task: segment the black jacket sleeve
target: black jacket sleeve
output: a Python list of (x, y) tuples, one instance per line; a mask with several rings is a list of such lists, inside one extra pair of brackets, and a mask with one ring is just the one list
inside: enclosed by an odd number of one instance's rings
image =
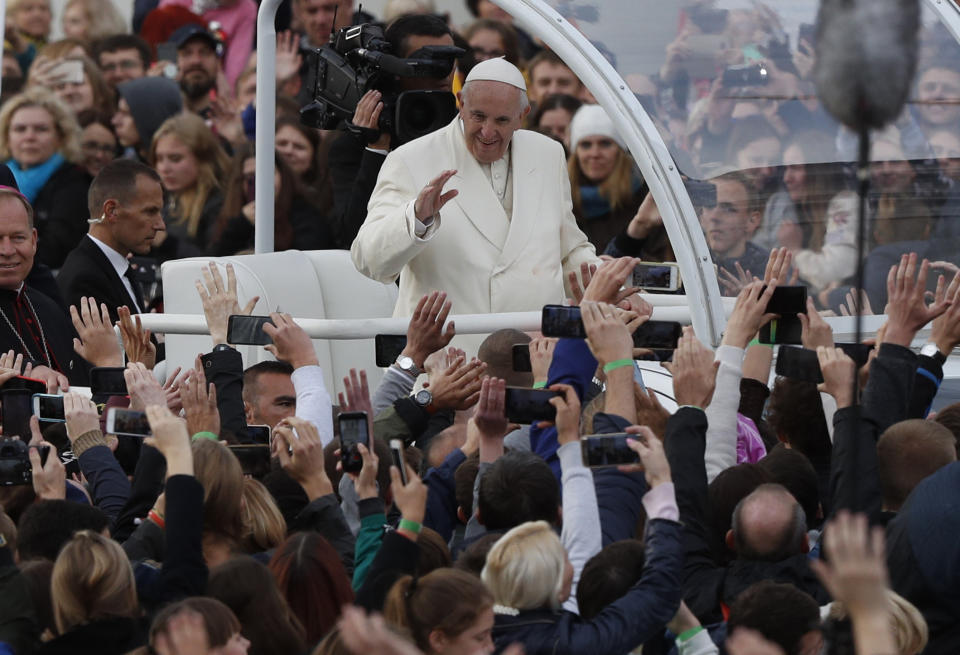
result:
[(395, 581), (404, 575), (415, 575), (419, 556), (419, 545), (391, 529), (385, 534), (380, 548), (369, 570), (363, 585), (357, 592), (355, 604), (369, 611), (382, 611), (387, 594)]
[(862, 395), (862, 406), (839, 409), (834, 416), (834, 438), (830, 474), (831, 512), (843, 509), (855, 512), (866, 512), (872, 523), (878, 521), (881, 504), (880, 488), (877, 478), (877, 462), (876, 443), (883, 431), (895, 423), (908, 418), (914, 380), (916, 373), (916, 356), (907, 348), (891, 344), (882, 344), (878, 356), (871, 362), (869, 379)]
[(246, 438), (246, 422), (242, 396), (243, 384), (243, 364), (241, 355), (235, 348), (211, 351), (201, 357), (207, 382), (216, 385), (217, 401), (221, 424), (221, 429), (230, 432), (242, 443)]
[(340, 248), (349, 249), (366, 217), (367, 206), (375, 186), (380, 170), (386, 157), (382, 154), (368, 150), (357, 138), (350, 134), (342, 134), (332, 143), (328, 157), (329, 166), (333, 180), (333, 191), (334, 199), (333, 214), (335, 218), (337, 243)]
[(925, 418), (938, 391), (943, 378), (943, 371), (941, 363), (935, 358), (923, 355), (918, 355), (918, 364), (909, 409), (909, 418)]
[(707, 519), (708, 495), (708, 485), (704, 459), (707, 422), (706, 414), (700, 409), (682, 407), (668, 420), (664, 444), (674, 483), (680, 518), (683, 528), (682, 541), (685, 554), (683, 577), (684, 599), (691, 611), (705, 624), (717, 621), (721, 587), (724, 576), (724, 569), (716, 564), (710, 543)]
[(298, 513), (289, 532), (302, 531), (316, 531), (329, 541), (338, 553), (349, 575), (352, 575), (354, 564), (355, 537), (349, 527), (339, 505), (335, 494), (328, 494), (312, 501), (302, 510)]
[(205, 593), (207, 584), (208, 570), (203, 556), (202, 543), (204, 491), (199, 481), (191, 475), (174, 475), (166, 480), (165, 553), (160, 579), (159, 600), (165, 603)]
[(113, 528), (113, 538), (122, 544), (132, 535), (136, 528), (136, 519), (141, 519), (146, 516), (162, 491), (166, 468), (166, 463), (162, 454), (154, 448), (144, 444), (141, 449), (140, 456), (137, 462), (129, 496), (126, 503), (117, 516)]

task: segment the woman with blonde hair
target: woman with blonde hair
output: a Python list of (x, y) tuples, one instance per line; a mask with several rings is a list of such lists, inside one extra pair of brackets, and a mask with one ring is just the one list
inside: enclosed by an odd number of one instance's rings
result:
[(143, 644), (146, 636), (140, 611), (133, 572), (129, 561), (120, 545), (109, 538), (92, 531), (84, 530), (76, 533), (60, 552), (54, 565), (51, 581), (51, 592), (55, 625), (59, 636), (41, 647), (38, 653), (97, 652), (105, 654), (124, 653)]
[(86, 209), (90, 177), (76, 163), (82, 160), (79, 142), (80, 129), (72, 113), (61, 100), (44, 88), (34, 87), (8, 100), (0, 110), (0, 160), (10, 168), (21, 192), (32, 204), (35, 214), (35, 224), (40, 240), (36, 257), (52, 268), (59, 268), (68, 254), (87, 232)]
[(191, 113), (183, 113), (166, 120), (154, 134), (149, 154), (149, 163), (156, 169), (162, 180), (167, 197), (164, 216), (167, 227), (164, 249), (177, 257), (207, 253), (212, 240), (211, 232), (215, 225), (223, 203), (222, 183), (229, 168), (229, 160), (217, 138), (200, 117)]
[(580, 227), (599, 252), (603, 252), (609, 243), (622, 232), (636, 212), (646, 193), (646, 185), (635, 172), (635, 165), (613, 123), (599, 105), (583, 105), (574, 115), (569, 128), (569, 146), (568, 171), (570, 179), (574, 214)]
[[(929, 632), (927, 623), (920, 611), (909, 601), (888, 588), (885, 592), (891, 631), (897, 648), (897, 655), (918, 655), (925, 650), (929, 638)], [(829, 606), (829, 610), (826, 617), (829, 622), (845, 621), (849, 619), (849, 613), (845, 605), (840, 601), (834, 601)]]
[(76, 61), (81, 63), (83, 71), (83, 79), (79, 82), (60, 79), (52, 82), (49, 88), (77, 115), (84, 110), (93, 110), (100, 114), (110, 116), (115, 110), (116, 104), (114, 92), (106, 83), (98, 66), (87, 55), (75, 55), (67, 58), (66, 61)]
[(680, 577), (683, 561), (681, 530), (669, 467), (660, 442), (648, 428), (641, 428), (636, 441), (628, 439), (629, 446), (639, 454), (650, 489), (642, 500), (647, 513), (645, 561), (639, 581), (623, 596), (606, 606), (593, 619), (587, 620), (561, 607), (570, 595), (574, 572), (567, 553), (552, 526), (545, 521), (526, 522), (511, 529), (492, 546), (480, 577), (493, 595), (495, 619), (493, 638), (498, 649), (520, 642), (528, 655), (564, 652), (598, 655), (622, 655), (633, 650), (655, 635), (661, 634), (679, 607), (682, 594)]
[(243, 545), (245, 551), (252, 553), (274, 550), (286, 539), (287, 527), (284, 518), (271, 494), (261, 482), (252, 478), (244, 478), (243, 482), (242, 505), (242, 518), (245, 530)]
[(129, 32), (129, 27), (112, 0), (69, 0), (64, 7), (62, 17), (63, 31), (65, 36), (83, 41), (88, 43), (105, 37)]

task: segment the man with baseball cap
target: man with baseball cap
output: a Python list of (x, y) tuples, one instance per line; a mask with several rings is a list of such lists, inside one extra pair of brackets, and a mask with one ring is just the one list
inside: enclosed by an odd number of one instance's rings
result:
[(459, 94), (460, 114), (448, 126), (393, 150), (385, 160), (368, 207), (367, 218), (352, 245), (351, 254), (358, 271), (381, 282), (401, 281), (394, 316), (410, 316), (421, 296), (439, 288), (446, 291), (456, 313), (466, 314), (538, 310), (545, 304), (563, 302), (568, 272), (579, 271), (582, 262), (599, 263), (593, 247), (578, 227), (572, 212), (570, 185), (562, 146), (548, 137), (520, 128), (529, 108), (524, 77), (516, 67), (502, 59), (491, 59), (474, 66)]
[(201, 25), (188, 24), (175, 31), (169, 40), (177, 45), (177, 80), (186, 99), (186, 109), (207, 119), (210, 111), (210, 91), (216, 87), (217, 78), (221, 71), (221, 57), (223, 50), (223, 45), (217, 36)]

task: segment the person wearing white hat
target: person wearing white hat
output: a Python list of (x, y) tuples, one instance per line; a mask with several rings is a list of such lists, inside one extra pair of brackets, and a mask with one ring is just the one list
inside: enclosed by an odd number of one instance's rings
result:
[(604, 251), (607, 246), (628, 224), (640, 205), (647, 189), (641, 178), (635, 172), (635, 166), (624, 142), (607, 113), (598, 105), (584, 105), (577, 111), (570, 125), (570, 153), (568, 167), (572, 190), (573, 210), (579, 224), (599, 253)]
[[(351, 247), (352, 261), (362, 274), (385, 283), (401, 281), (394, 316), (410, 316), (422, 295), (438, 288), (446, 291), (456, 313), (487, 313), (538, 310), (545, 304), (563, 302), (568, 272), (578, 272), (582, 263), (599, 263), (597, 255), (574, 219), (562, 145), (543, 135), (519, 128), (529, 109), (524, 78), (516, 67), (502, 59), (491, 59), (474, 66), (459, 95), (460, 113), (448, 126), (401, 146), (387, 155), (370, 200), (367, 217)], [(476, 345), (469, 339), (459, 339), (462, 346)]]

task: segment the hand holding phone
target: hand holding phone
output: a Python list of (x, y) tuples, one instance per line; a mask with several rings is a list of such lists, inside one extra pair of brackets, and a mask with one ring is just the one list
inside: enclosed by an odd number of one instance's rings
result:
[(367, 418), (367, 412), (362, 411), (354, 412), (341, 412), (338, 417), (338, 426), (341, 446), (340, 451), (342, 470), (347, 473), (360, 473), (363, 464), (362, 457), (357, 447), (361, 443), (369, 447), (369, 438)]
[(649, 291), (673, 292), (679, 289), (680, 283), (679, 267), (677, 263), (664, 262), (641, 262), (635, 266), (633, 273), (633, 286)]
[(235, 315), (229, 315), (227, 333), (227, 343), (238, 345), (264, 345), (273, 344), (273, 339), (262, 329), (265, 324), (273, 325), (272, 319), (268, 316)]
[(612, 434), (604, 434), (586, 435), (581, 438), (581, 451), (584, 465), (590, 468), (603, 468), (629, 464), (635, 464), (640, 462), (639, 455), (627, 444), (627, 439), (635, 437), (626, 433), (616, 433)]
[(400, 474), (400, 478), (403, 485), (407, 485), (408, 479), (403, 441), (398, 439), (392, 439), (389, 444), (390, 446), (393, 464), (398, 470)]
[(504, 410), (506, 421), (527, 425), (542, 421), (554, 422), (556, 418), (556, 408), (550, 401), (553, 397), (562, 396), (560, 392), (545, 390), (538, 390), (515, 387), (505, 387)]
[(65, 422), (64, 405), (64, 396), (47, 394), (33, 394), (33, 414), (37, 416), (39, 421), (48, 422)]
[(2, 411), (2, 419), (3, 437), (10, 437), (15, 436), (28, 443), (32, 437), (30, 425), (30, 418), (33, 414), (33, 407), (32, 392), (27, 389), (10, 389), (0, 392), (0, 411)]
[(111, 434), (145, 438), (146, 437), (152, 436), (152, 431), (145, 412), (114, 407), (108, 410), (106, 422), (106, 433)]

